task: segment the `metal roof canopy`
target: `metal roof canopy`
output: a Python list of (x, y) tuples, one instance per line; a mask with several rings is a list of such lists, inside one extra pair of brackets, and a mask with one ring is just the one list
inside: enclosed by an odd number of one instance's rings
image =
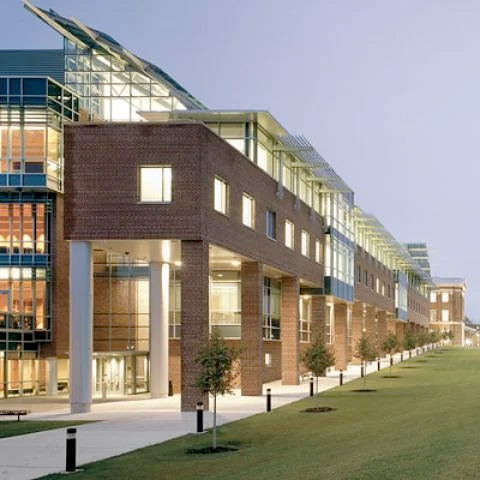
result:
[(291, 165), (295, 168), (304, 168), (310, 170), (314, 176), (311, 181), (318, 181), (332, 191), (326, 193), (344, 193), (353, 194), (353, 190), (348, 186), (328, 163), (303, 136), (289, 134), (285, 128), (277, 121), (269, 111), (230, 110), (175, 110), (173, 111), (142, 111), (136, 112), (147, 121), (165, 121), (177, 119), (187, 119), (207, 123), (240, 123), (255, 122), (271, 134), (281, 146), (274, 147), (274, 151), (283, 151), (291, 153), (298, 162)]
[(63, 17), (53, 10), (46, 11), (31, 4), (29, 0), (23, 0), (24, 8), (35, 15), (46, 23), (61, 35), (84, 48), (91, 48), (96, 49), (113, 56), (127, 64), (134, 70), (144, 74), (154, 81), (162, 84), (169, 89), (171, 95), (175, 96), (188, 107), (198, 109), (206, 108), (203, 104), (192, 95), (183, 87), (165, 72), (155, 65), (136, 56), (107, 34), (87, 26), (75, 18), (69, 19)]
[(410, 254), (407, 248), (401, 243), (396, 240), (393, 236), (374, 215), (365, 213), (357, 205), (355, 208), (355, 221), (363, 224), (368, 229), (376, 235), (376, 238), (381, 238), (389, 251), (395, 254), (402, 265), (407, 267), (417, 276), (427, 283), (432, 285), (432, 280), (430, 277), (419, 264)]

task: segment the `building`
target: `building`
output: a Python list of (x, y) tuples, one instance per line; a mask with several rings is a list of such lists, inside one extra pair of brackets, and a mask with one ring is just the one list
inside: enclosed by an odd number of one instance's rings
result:
[(334, 349), (339, 370), (356, 361), (355, 345), (364, 333), (382, 355), (382, 344), (390, 331), (402, 340), (407, 329), (416, 334), (428, 331), (430, 271), (410, 247), (398, 242), (377, 219), (355, 204), (353, 191), (304, 137), (290, 134), (268, 111), (211, 111), (161, 69), (135, 55), (106, 34), (52, 11), (41, 10), (25, 0), (25, 8), (63, 36), (64, 50), (0, 51), (0, 208), (3, 216), (0, 225), (0, 277), (5, 280), (0, 299), (4, 323), (0, 324), (1, 376), (3, 395), (69, 391), (73, 412), (88, 411), (93, 396), (120, 396), (148, 392), (156, 397), (181, 392), (183, 410), (192, 410), (198, 400), (208, 401), (193, 385), (197, 370), (195, 354), (213, 329), (234, 344), (242, 344), (239, 385), (244, 395), (260, 395), (265, 382), (280, 379), (286, 384), (297, 384), (303, 371), (301, 354), (318, 335)]
[(467, 287), (466, 282), (463, 278), (437, 277), (433, 277), (433, 287), (430, 293), (430, 324), (433, 329), (440, 331), (452, 331), (454, 335), (452, 342), (455, 345), (465, 345), (466, 338), (465, 334), (466, 328), (470, 332), (471, 327), (466, 325), (465, 308), (465, 294)]

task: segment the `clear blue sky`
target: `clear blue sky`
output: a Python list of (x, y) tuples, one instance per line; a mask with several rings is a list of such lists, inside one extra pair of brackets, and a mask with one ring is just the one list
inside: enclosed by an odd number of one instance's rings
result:
[[(64, 16), (75, 16), (91, 26), (107, 32), (134, 52), (163, 68), (210, 108), (254, 108), (270, 110), (290, 132), (305, 135), (355, 191), (357, 203), (365, 210), (375, 214), (400, 241), (426, 241), (430, 248), (433, 275), (465, 277), (468, 283), (467, 313), (480, 322), (480, 300), (476, 294), (480, 286), (478, 271), (480, 262), (478, 205), (480, 197), (479, 128), (480, 104), (480, 1), (473, 0), (244, 0), (239, 2), (220, 0), (37, 0), (37, 6), (54, 9)], [(24, 10), (20, 0), (3, 0), (0, 48), (61, 48), (61, 38), (48, 27)]]

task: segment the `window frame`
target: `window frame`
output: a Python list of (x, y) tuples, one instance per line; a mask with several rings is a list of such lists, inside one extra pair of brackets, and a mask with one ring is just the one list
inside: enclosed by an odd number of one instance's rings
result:
[[(285, 219), (284, 226), (284, 243), (286, 247), (292, 250), (295, 250), (295, 226), (293, 222), (287, 219)], [(287, 226), (291, 226), (290, 235), (287, 235)], [(288, 237), (288, 242), (287, 240)]]
[(308, 231), (302, 228), (301, 233), (301, 255), (307, 258), (310, 258), (310, 254), (311, 254), (310, 250), (310, 246), (311, 240), (310, 235)]
[[(213, 207), (214, 211), (220, 214), (229, 217), (229, 203), (230, 191), (228, 182), (218, 175), (214, 175), (213, 188)], [(222, 198), (222, 206), (224, 202), (225, 211), (220, 210), (216, 208), (216, 183), (217, 181), (221, 183), (225, 190), (221, 192)], [(223, 193), (225, 193), (225, 197), (223, 200)]]
[[(255, 223), (256, 225), (255, 218), (255, 198), (244, 191), (242, 194), (242, 225), (252, 230), (255, 230)], [(250, 213), (251, 223), (250, 225), (246, 223), (245, 222), (245, 200), (251, 201), (250, 202)]]
[[(269, 208), (267, 208), (265, 212), (265, 234), (268, 239), (275, 241), (277, 240), (277, 224), (276, 211), (273, 210)], [(272, 222), (269, 222), (269, 218), (270, 214), (273, 219), (273, 232), (274, 236), (270, 236), (269, 231), (269, 225), (270, 227)]]
[[(173, 169), (172, 165), (168, 164), (143, 164), (138, 166), (137, 177), (137, 191), (138, 203), (143, 204), (171, 204), (173, 201)], [(161, 195), (162, 199), (154, 200), (142, 200), (142, 172), (148, 169), (158, 169), (162, 170), (162, 176)], [(165, 178), (163, 170), (169, 170), (170, 174), (169, 199), (165, 201)]]

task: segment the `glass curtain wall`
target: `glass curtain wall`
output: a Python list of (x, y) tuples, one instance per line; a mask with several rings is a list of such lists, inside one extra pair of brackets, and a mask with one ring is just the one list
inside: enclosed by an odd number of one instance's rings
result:
[(103, 394), (104, 388), (108, 394), (133, 394), (148, 391), (149, 313), (149, 273), (148, 264), (137, 261), (128, 255), (99, 251), (94, 251), (94, 345), (95, 365), (94, 371), (95, 393)]
[(142, 121), (137, 111), (159, 111), (182, 110), (187, 109), (176, 97), (172, 96), (164, 85), (139, 72), (134, 70), (119, 58), (91, 48), (82, 48), (65, 38), (64, 48), (65, 56), (65, 81), (67, 86), (81, 96), (80, 107), (87, 112), (88, 119), (110, 121)]
[(63, 191), (63, 145), (62, 134), (64, 121), (78, 121), (78, 98), (66, 89), (50, 79), (44, 78), (0, 78), (0, 186), (31, 187), (47, 187), (57, 191)]
[(241, 280), (239, 271), (213, 271), (210, 278), (210, 327), (212, 331), (215, 331), (225, 338), (232, 339), (241, 339)]
[(37, 393), (41, 390), (37, 359), (38, 349), (38, 340), (48, 339), (48, 332), (50, 328), (50, 283), (45, 269), (38, 268), (0, 267), (0, 352), (2, 363), (0, 378), (0, 396), (6, 396)]

